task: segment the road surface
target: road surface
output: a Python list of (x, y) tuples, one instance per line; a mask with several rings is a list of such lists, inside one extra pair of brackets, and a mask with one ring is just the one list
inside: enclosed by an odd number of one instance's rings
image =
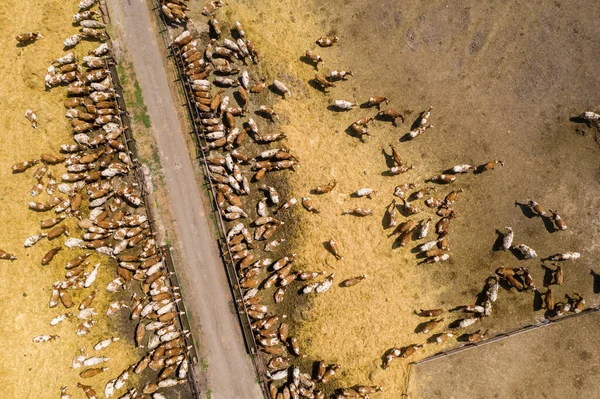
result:
[(237, 316), (233, 313), (232, 300), (225, 272), (214, 235), (210, 228), (209, 216), (206, 212), (208, 201), (201, 193), (185, 143), (185, 134), (178, 120), (176, 106), (169, 87), (162, 57), (159, 51), (159, 42), (152, 28), (151, 12), (147, 3), (143, 0), (108, 1), (113, 25), (120, 27), (123, 42), (129, 53), (143, 94), (159, 149), (171, 211), (174, 218), (175, 237), (180, 239), (176, 245), (183, 261), (177, 267), (183, 279), (186, 306), (191, 315), (193, 333), (203, 349), (201, 355), (208, 363), (207, 377), (212, 399), (254, 399), (262, 397), (251, 361), (245, 350)]

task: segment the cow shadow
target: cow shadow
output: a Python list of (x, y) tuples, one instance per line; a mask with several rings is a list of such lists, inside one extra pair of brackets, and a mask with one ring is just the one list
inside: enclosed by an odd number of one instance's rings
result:
[(359, 107), (362, 109), (367, 109), (375, 107), (379, 110), (380, 110), (380, 105), (376, 104), (369, 103), (368, 101), (366, 102), (361, 103)]
[(401, 215), (405, 217), (408, 217), (412, 215), (404, 205), (405, 204), (399, 204), (398, 206), (398, 210)]
[[(258, 109), (254, 111), (254, 113), (255, 115), (270, 122), (274, 122), (277, 120), (271, 118), (268, 113), (259, 109)], [(237, 94), (237, 92), (238, 91), (234, 92), (234, 97), (236, 92)]]
[(17, 48), (24, 48), (32, 44), (33, 44), (38, 40), (34, 39), (29, 40), (24, 42), (18, 42), (16, 45)]
[(542, 309), (543, 307), (543, 299), (542, 295), (540, 291), (536, 289), (534, 292), (533, 303), (533, 311), (538, 311)]
[(317, 380), (319, 375), (319, 363), (321, 362), (314, 361), (312, 365), (312, 375), (313, 375), (315, 380)]
[(286, 97), (280, 90), (279, 91), (275, 85), (276, 84), (271, 84), (267, 86), (268, 90), (272, 92), (272, 93), (285, 99)]
[[(324, 87), (318, 83), (316, 79), (312, 79), (308, 81), (309, 86), (310, 86), (316, 90), (317, 90), (323, 93), (323, 94), (327, 94), (328, 93), (327, 88)], [(334, 85), (333, 87), (335, 87)]]
[(337, 259), (337, 257), (335, 255), (333, 250), (329, 244), (329, 241), (323, 241), (322, 244), (323, 248), (329, 253)]
[(473, 169), (473, 174), (477, 175), (483, 173), (485, 170), (485, 164), (480, 165), (476, 166), (474, 170)]
[(429, 344), (433, 344), (437, 343), (437, 338), (442, 336), (445, 333), (438, 333), (433, 335), (429, 337), (428, 337), (426, 342)]
[(389, 213), (389, 211), (388, 211), (392, 205), (393, 204), (389, 204), (386, 208), (382, 218), (381, 221), (382, 228), (385, 230), (389, 228), (389, 224), (391, 220)]
[(547, 287), (551, 285), (553, 280), (553, 274), (554, 270), (543, 264), (541, 264), (541, 266), (544, 272), (543, 281), (543, 287)]
[(375, 120), (383, 122), (391, 122), (394, 127), (398, 127), (398, 125), (396, 121), (396, 119), (400, 119), (403, 122), (402, 118), (393, 118), (382, 115), (381, 115), (378, 113), (374, 118)]
[(542, 217), (543, 222), (545, 227), (548, 232), (549, 233), (553, 233), (557, 231), (559, 231), (558, 230), (553, 222), (550, 218), (546, 217)]
[[(212, 39), (216, 39), (217, 41), (220, 37), (219, 33), (216, 31), (212, 24), (209, 24), (209, 31), (208, 29), (209, 37)], [(183, 25), (182, 23), (181, 25)]]
[[(357, 133), (353, 130), (351, 126), (348, 126), (344, 131), (347, 135), (353, 138), (357, 138), (361, 140), (360, 141), (364, 143), (365, 141), (364, 136)], [(367, 137), (369, 137), (368, 134)], [(354, 196), (353, 198), (355, 198)]]
[(504, 278), (500, 278), (499, 281), (499, 286), (503, 289), (507, 291), (509, 291), (513, 288), (511, 284)]
[(464, 333), (457, 337), (456, 339), (458, 342), (467, 343), (469, 342), (469, 338), (470, 334), (466, 333)]
[(410, 133), (407, 133), (400, 137), (399, 141), (402, 142), (407, 142), (412, 140), (412, 136), (411, 138)]
[(388, 177), (399, 175), (396, 173), (394, 173), (390, 170), (386, 170), (382, 172), (381, 171), (381, 176)]
[(386, 148), (382, 148), (381, 151), (381, 152), (385, 159), (386, 165), (389, 168), (394, 167), (395, 163), (393, 157), (391, 153), (388, 154), (385, 149)]
[(490, 279), (495, 278), (494, 276), (491, 276), (486, 279), (486, 282), (482, 288), (478, 293), (476, 297), (475, 304), (477, 305), (481, 305), (488, 299), (487, 292), (487, 287), (488, 287), (490, 283)]
[(303, 55), (298, 59), (302, 62), (313, 67), (314, 67), (315, 70), (318, 71), (318, 66), (320, 62), (316, 63), (310, 58), (305, 55)]
[(425, 252), (421, 251), (420, 248), (421, 244), (417, 244), (409, 251), (414, 254), (415, 254), (417, 259), (425, 258), (426, 257)]
[(425, 327), (431, 320), (427, 320), (420, 323), (415, 327), (414, 332), (415, 333), (417, 334), (422, 333)]
[(327, 108), (330, 111), (338, 113), (344, 113), (348, 112), (352, 110), (352, 108), (348, 109), (341, 109), (337, 107), (334, 105), (328, 105)]
[(553, 257), (561, 255), (560, 253), (556, 253), (551, 255), (550, 255), (545, 258), (541, 258), (542, 263), (543, 262), (547, 261), (551, 261)]
[(569, 120), (571, 122), (581, 124), (585, 124), (589, 127), (592, 127), (592, 125), (596, 127), (600, 127), (600, 124), (596, 121), (592, 121), (584, 119), (582, 116), (577, 116), (573, 117), (570, 117)]
[(556, 316), (554, 311), (553, 311), (546, 309), (544, 313), (544, 318), (548, 320), (555, 317)]
[(531, 209), (527, 204), (524, 204), (517, 201), (515, 201), (515, 206), (519, 207), (521, 210), (524, 216), (530, 219), (537, 216)]
[(593, 277), (593, 290), (594, 294), (599, 294), (600, 292), (600, 274), (596, 273), (592, 268), (590, 271), (590, 273)]
[[(236, 102), (240, 107), (244, 107), (245, 105), (245, 104), (238, 90), (235, 90), (232, 95), (233, 95), (234, 99)], [(243, 110), (246, 112), (247, 112), (247, 110)]]
[(524, 255), (518, 250), (514, 247), (512, 247), (509, 249), (512, 254), (519, 260), (525, 260), (525, 255)]
[(239, 34), (238, 30), (233, 28), (231, 29), (230, 30), (230, 34), (233, 39), (237, 41), (238, 39), (242, 38)]
[(497, 235), (497, 236), (492, 248), (493, 251), (501, 251), (503, 246), (503, 243), (504, 233), (497, 229), (495, 231)]
[(396, 249), (401, 248), (400, 242), (401, 242), (400, 236), (399, 236), (395, 238), (393, 243), (392, 244), (392, 249)]
[(448, 327), (452, 329), (456, 329), (460, 327), (460, 324), (463, 319), (464, 321), (464, 318), (459, 318), (461, 319), (454, 320), (454, 321), (450, 323)]
[(412, 123), (410, 127), (410, 130), (413, 130), (419, 127), (422, 119), (422, 117), (426, 111), (421, 111), (416, 118)]

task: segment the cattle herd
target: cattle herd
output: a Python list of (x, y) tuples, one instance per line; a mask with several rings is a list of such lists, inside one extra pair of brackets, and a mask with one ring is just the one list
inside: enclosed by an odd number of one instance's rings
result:
[[(139, 361), (111, 379), (104, 388), (105, 397), (110, 397), (126, 386), (131, 373), (141, 374), (148, 368), (156, 371), (156, 378), (138, 390), (132, 386), (121, 398), (141, 398), (150, 393), (156, 399), (165, 397), (158, 390), (186, 382), (189, 365), (184, 337), (190, 333), (178, 326), (176, 303), (182, 299), (169, 284), (162, 257), (149, 227), (138, 185), (130, 174), (133, 163), (123, 138), (124, 130), (108, 65), (113, 61), (103, 23), (96, 20), (95, 0), (82, 0), (74, 19), (81, 31), (65, 40), (65, 47), (73, 48), (83, 39), (104, 42), (78, 62), (72, 51), (52, 61), (45, 77), (47, 89), (67, 85), (66, 115), (71, 121), (74, 142), (60, 145), (61, 155), (49, 154), (13, 165), (13, 173), (22, 173), (40, 164), (33, 174), (32, 197), (48, 196), (45, 201), (31, 201), (28, 208), (39, 213), (54, 211), (55, 215), (41, 221), (41, 232), (25, 239), (26, 248), (44, 239), (53, 240), (66, 236), (64, 247), (81, 252), (66, 264), (65, 280), (54, 283), (49, 307), (75, 307), (71, 294), (75, 290), (91, 290), (78, 306), (78, 335), (89, 334), (99, 315), (91, 305), (100, 288), (94, 288), (99, 269), (109, 267), (108, 259), (91, 266), (91, 250), (117, 261), (117, 276), (105, 289), (122, 299), (125, 292), (135, 291), (130, 300), (120, 299), (110, 304), (105, 313), (110, 317), (127, 308), (136, 324), (135, 344), (146, 351)], [(248, 38), (240, 22), (233, 23), (232, 38), (225, 38), (214, 13), (225, 4), (219, 0), (207, 4), (201, 12), (207, 17), (211, 39), (204, 43), (186, 29), (173, 40), (172, 49), (185, 65), (185, 81), (199, 116), (209, 174), (208, 178), (215, 190), (218, 210), (227, 222), (226, 244), (236, 268), (244, 299), (238, 304), (249, 316), (255, 340), (267, 367), (270, 396), (275, 399), (304, 398), (322, 399), (332, 390), (331, 398), (367, 398), (384, 388), (362, 384), (333, 390), (325, 386), (342, 366), (318, 361), (312, 373), (302, 372), (293, 359), (306, 357), (284, 316), (274, 309), (295, 284), (299, 294), (323, 294), (332, 287), (336, 274), (299, 268), (295, 254), (273, 257), (285, 247), (280, 228), (299, 199), (281, 198), (277, 188), (263, 183), (266, 175), (299, 167), (299, 160), (288, 147), (279, 144), (287, 135), (276, 131), (279, 117), (271, 106), (250, 101), (269, 86), (264, 78), (250, 76), (249, 70), (261, 60), (253, 42)], [(459, 164), (426, 180), (433, 185), (400, 184), (388, 193), (392, 199), (384, 213), (393, 248), (405, 247), (414, 241), (427, 240), (432, 229), (438, 237), (418, 244), (420, 263), (428, 264), (448, 261), (450, 224), (457, 216), (453, 206), (465, 190), (461, 188), (436, 196), (446, 186), (460, 183), (462, 174), (488, 172), (504, 161), (493, 160), (479, 166)], [(410, 357), (426, 344), (443, 343), (491, 314), (501, 285), (508, 289), (539, 291), (527, 267), (501, 267), (485, 281), (481, 295), (473, 303), (449, 309), (420, 309), (414, 313), (428, 319), (416, 328), (421, 334), (433, 334), (425, 342), (382, 350), (382, 368), (388, 368), (393, 359)], [(347, 130), (367, 144), (369, 123), (405, 121), (404, 114), (387, 107), (389, 99), (376, 94), (365, 101), (362, 108), (378, 107), (376, 115), (360, 117)], [(566, 312), (580, 313), (586, 303), (576, 292), (564, 302), (555, 302), (551, 288), (543, 293), (548, 317), (560, 316)], [(108, 371), (107, 367), (94, 367), (110, 360), (99, 353), (89, 354), (83, 347), (73, 361), (72, 368), (89, 367), (79, 374), (83, 379)], [(519, 259), (537, 258), (537, 251), (522, 243), (515, 245), (513, 228), (508, 227), (498, 238), (498, 249), (509, 250)], [(161, 0), (161, 12), (170, 23), (187, 23), (187, 0)], [(563, 232), (568, 227), (556, 211), (546, 210), (535, 201), (527, 200), (519, 204)], [(355, 75), (350, 71), (336, 70), (316, 73), (313, 84), (324, 91)], [(431, 129), (432, 106), (421, 113), (401, 142), (411, 141)], [(395, 177), (411, 170), (394, 145), (390, 145), (388, 174)], [(327, 194), (336, 189), (336, 179), (311, 189), (311, 194), (326, 200)], [(553, 268), (545, 266), (553, 284), (560, 286), (564, 282), (563, 268), (555, 262)], [(269, 89), (286, 99), (293, 95), (284, 82), (275, 79)], [(340, 214), (368, 218), (376, 213), (372, 208), (354, 207)], [(579, 259), (578, 252), (563, 252), (543, 259), (554, 262)], [(467, 342), (476, 343), (486, 338), (487, 331), (473, 330), (462, 335)], [(350, 112), (359, 104), (353, 101), (335, 100), (330, 108)], [(332, 237), (326, 247), (339, 262), (345, 259), (339, 245)], [(299, 200), (305, 210), (318, 215), (318, 206), (308, 194)], [(307, 50), (303, 59), (308, 63), (324, 65), (323, 57), (314, 50)], [(385, 194), (363, 186), (350, 196), (371, 198)], [(323, 50), (340, 42), (338, 37), (321, 37), (315, 42)], [(369, 276), (362, 274), (342, 281), (339, 287), (353, 287)], [(32, 32), (17, 36), (17, 41), (27, 44), (44, 37)], [(79, 239), (62, 222), (68, 217), (77, 218)], [(40, 262), (46, 267), (64, 246), (55, 246)], [(101, 351), (119, 338), (109, 337), (95, 344), (94, 351)], [(32, 338), (38, 344), (60, 338), (49, 333)], [(53, 318), (50, 327), (62, 322), (75, 314), (69, 311)], [(38, 122), (35, 113), (28, 109), (25, 115), (35, 129)], [(96, 397), (93, 387), (79, 383), (88, 398)], [(255, 203), (242, 200), (253, 192), (263, 193)], [(15, 260), (14, 255), (0, 250), (0, 259)], [(67, 168), (64, 174), (55, 177), (51, 168)], [(250, 113), (266, 120), (260, 129)], [(273, 292), (272, 305), (267, 304), (266, 291)], [(591, 122), (600, 119), (596, 114), (585, 113)], [(66, 386), (61, 391), (61, 399), (69, 398)], [(455, 312), (466, 315), (448, 321)]]
[[(77, 55), (71, 51), (52, 61), (45, 78), (46, 89), (67, 86), (66, 116), (71, 122), (74, 142), (60, 145), (60, 154), (41, 154), (40, 158), (17, 163), (13, 167), (13, 174), (23, 173), (36, 166), (33, 175), (34, 183), (30, 195), (36, 199), (29, 202), (29, 209), (40, 214), (50, 213), (40, 221), (41, 232), (25, 239), (24, 246), (29, 248), (44, 239), (52, 241), (65, 237), (64, 241), (45, 254), (41, 260), (41, 266), (57, 267), (54, 257), (65, 248), (74, 252), (74, 257), (65, 264), (65, 279), (53, 284), (48, 307), (58, 309), (62, 305), (66, 311), (49, 321), (48, 332), (32, 338), (34, 343), (43, 343), (60, 339), (51, 329), (73, 317), (79, 319), (76, 331), (77, 336), (84, 336), (92, 330), (102, 313), (112, 318), (127, 308), (133, 323), (138, 323), (132, 339), (143, 354), (139, 361), (114, 375), (103, 388), (105, 397), (136, 398), (166, 398), (159, 390), (187, 383), (189, 363), (185, 337), (191, 333), (180, 328), (177, 303), (181, 300), (176, 288), (170, 286), (162, 254), (151, 231), (138, 184), (133, 173), (134, 163), (125, 143), (124, 130), (116, 93), (108, 66), (113, 61), (103, 23), (97, 20), (101, 13), (90, 9), (97, 4), (95, 0), (84, 0), (79, 3), (79, 12), (72, 17), (81, 31), (65, 40), (65, 48), (73, 49), (82, 39), (102, 42), (79, 62)], [(84, 368), (78, 373), (83, 380), (109, 371), (110, 359), (102, 353), (119, 337), (107, 337), (98, 342), (91, 351), (82, 348), (72, 362), (72, 369)], [(116, 262), (117, 276), (104, 288), (115, 300), (105, 309), (95, 309), (94, 300), (101, 289), (96, 281), (99, 271), (113, 268)], [(27, 45), (43, 37), (40, 33), (25, 33), (17, 36), (20, 45)], [(94, 388), (81, 382), (77, 384), (89, 399), (98, 397)], [(136, 388), (130, 377), (139, 373), (148, 383)], [(37, 128), (37, 115), (28, 109), (24, 116)], [(68, 218), (76, 218), (77, 231), (70, 231), (64, 222)], [(0, 259), (15, 260), (16, 256), (0, 250)], [(67, 387), (62, 387), (61, 399), (70, 398)], [(94, 251), (101, 260), (92, 262)], [(75, 296), (83, 298), (79, 304), (74, 300)]]
[[(341, 365), (318, 362), (312, 374), (302, 372), (292, 359), (305, 357), (284, 316), (267, 304), (266, 292), (273, 292), (273, 304), (284, 302), (286, 292), (296, 291), (300, 294), (324, 293), (333, 286), (335, 273), (326, 276), (324, 271), (307, 271), (297, 265), (295, 253), (271, 258), (286, 239), (276, 234), (290, 216), (288, 211), (298, 203), (298, 198), (281, 198), (276, 188), (261, 182), (268, 173), (298, 168), (300, 162), (290, 149), (276, 143), (286, 138), (284, 133), (274, 132), (279, 116), (268, 104), (253, 104), (251, 99), (267, 87), (266, 78), (251, 77), (248, 71), (259, 61), (259, 55), (238, 21), (234, 22), (231, 38), (224, 37), (214, 13), (224, 4), (215, 0), (204, 7), (202, 14), (208, 17), (210, 40), (204, 44), (187, 29), (173, 40), (172, 48), (184, 62), (187, 86), (200, 115), (199, 122), (206, 145), (202, 148), (208, 162), (209, 178), (216, 191), (218, 210), (229, 225), (226, 240), (238, 273), (238, 282), (259, 350), (264, 354), (271, 397), (277, 399), (298, 398), (325, 398), (324, 385), (333, 378)], [(404, 247), (415, 241), (428, 239), (431, 224), (436, 238), (418, 245), (420, 263), (428, 264), (449, 261), (449, 235), (451, 221), (458, 216), (452, 206), (465, 190), (459, 188), (437, 196), (444, 187), (460, 182), (462, 174), (480, 174), (504, 165), (503, 160), (493, 160), (480, 165), (458, 164), (424, 181), (433, 185), (418, 187), (412, 183), (397, 185), (392, 194), (396, 197), (384, 211), (388, 229), (392, 229), (393, 247)], [(384, 370), (396, 357), (407, 358), (427, 344), (443, 343), (491, 314), (501, 285), (508, 289), (539, 292), (528, 268), (500, 268), (485, 281), (482, 292), (473, 304), (458, 306), (452, 309), (421, 309), (414, 313), (430, 320), (419, 324), (416, 330), (424, 335), (439, 331), (422, 343), (388, 349), (382, 356)], [(363, 103), (362, 108), (378, 107), (376, 115), (360, 117), (346, 130), (366, 143), (369, 123), (405, 121), (404, 115), (394, 109), (380, 109), (390, 101), (383, 96), (374, 95)], [(547, 317), (556, 317), (569, 311), (582, 312), (585, 302), (581, 295), (566, 296), (567, 302), (554, 303), (551, 288), (544, 293)], [(326, 74), (316, 72), (312, 86), (324, 91), (354, 76), (353, 71), (333, 70)], [(519, 259), (537, 258), (536, 252), (525, 244), (513, 245), (513, 230), (507, 226), (507, 233), (499, 236), (499, 249), (509, 250)], [(555, 226), (555, 231), (567, 230), (566, 224), (556, 211), (546, 211), (534, 201), (526, 200), (522, 205)], [(421, 113), (401, 142), (413, 140), (434, 126), (430, 122), (433, 106)], [(357, 397), (366, 398), (383, 388), (378, 386), (356, 385), (352, 387), (333, 390), (332, 398)], [(394, 145), (390, 145), (391, 166), (387, 174), (393, 176), (404, 174), (415, 167), (407, 165)], [(461, 335), (463, 342), (475, 343), (487, 338), (487, 331), (475, 330)], [(275, 79), (269, 88), (286, 99), (293, 95), (285, 83)], [(307, 50), (303, 61), (317, 67), (324, 64), (323, 57), (314, 50)], [(372, 208), (356, 207), (345, 211), (341, 214), (367, 218), (375, 213)], [(329, 107), (337, 111), (350, 111), (359, 104), (353, 101), (335, 100)], [(323, 196), (335, 189), (337, 181), (333, 180), (311, 190), (311, 194)], [(546, 269), (553, 277), (551, 284), (562, 285), (564, 270), (558, 265)], [(309, 212), (319, 214), (318, 205), (306, 194), (299, 202)], [(364, 186), (350, 196), (371, 198), (383, 194)], [(579, 258), (577, 251), (552, 255), (544, 260), (559, 261)], [(319, 38), (315, 43), (323, 49), (341, 42), (337, 36)], [(327, 248), (336, 259), (343, 260), (343, 255), (335, 239), (329, 239)], [(341, 281), (340, 287), (352, 287), (367, 278), (367, 273)], [(255, 203), (241, 199), (257, 190), (265, 195)], [(267, 120), (260, 129), (250, 113)], [(445, 320), (456, 312), (467, 316)], [(445, 321), (448, 327), (447, 332), (440, 329)], [(300, 284), (299, 289), (290, 289), (295, 284)], [(416, 202), (422, 201), (424, 209)]]

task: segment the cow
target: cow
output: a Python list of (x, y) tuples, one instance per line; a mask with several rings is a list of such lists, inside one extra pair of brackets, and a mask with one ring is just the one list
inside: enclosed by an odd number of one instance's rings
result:
[(37, 121), (37, 116), (32, 110), (28, 109), (25, 111), (25, 115), (24, 115), (27, 120), (31, 122), (32, 127), (36, 130), (38, 126)]
[(322, 37), (317, 40), (316, 41), (317, 44), (322, 47), (329, 47), (338, 42), (339, 40), (340, 39), (336, 36), (332, 36), (334, 37)]
[(561, 217), (557, 212), (557, 211), (551, 209), (547, 209), (550, 211), (552, 220), (553, 220), (556, 225), (557, 230), (563, 230), (561, 231), (567, 230), (567, 226), (566, 224)]
[(50, 335), (44, 334), (46, 335), (41, 335), (37, 336), (32, 339), (32, 342), (37, 343), (49, 342), (50, 341), (57, 340), (59, 337), (59, 335)]
[(501, 164), (499, 165), (504, 166), (504, 161), (500, 160), (493, 160), (479, 166), (480, 167), (476, 168), (482, 172), (495, 169), (496, 165)]
[(45, 37), (39, 32), (28, 32), (26, 33), (19, 34), (16, 36), (16, 40), (21, 44), (23, 44), (29, 42), (33, 42), (37, 40), (38, 39), (42, 39)]
[(43, 266), (47, 265), (51, 262), (58, 252), (62, 250), (62, 247), (55, 247), (46, 253), (43, 257), (41, 261), (41, 265)]
[(64, 47), (69, 48), (71, 48), (75, 46), (81, 41), (82, 37), (82, 35), (80, 34), (75, 34), (65, 39), (64, 43)]
[(282, 94), (284, 99), (288, 98), (286, 97), (291, 97), (291, 92), (282, 82), (278, 80), (274, 80), (273, 84), (276, 90)]
[(39, 160), (35, 159), (18, 163), (13, 165), (12, 168), (12, 172), (15, 173), (21, 173), (38, 164)]
[(350, 278), (343, 281), (339, 284), (343, 287), (350, 287), (356, 285), (363, 280), (369, 276), (366, 274), (364, 274), (359, 276)]
[(433, 319), (423, 325), (420, 332), (424, 334), (427, 334), (444, 321), (444, 317), (437, 319)]
[(396, 119), (400, 118), (400, 119), (404, 124), (405, 119), (403, 115), (398, 111), (394, 109), (386, 109), (388, 110), (379, 111), (377, 115), (378, 118), (384, 119), (388, 119), (392, 120), (393, 124), (396, 125)]

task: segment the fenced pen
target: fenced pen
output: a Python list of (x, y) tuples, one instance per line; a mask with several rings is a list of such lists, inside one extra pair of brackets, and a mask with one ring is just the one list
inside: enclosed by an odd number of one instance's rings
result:
[(440, 352), (428, 357), (409, 364), (407, 375), (406, 389), (402, 396), (405, 397), (409, 397), (409, 390), (413, 367), (428, 363), (436, 360), (440, 360), (456, 354), (472, 350), (473, 349), (488, 345), (525, 333), (566, 321), (600, 311), (600, 307), (592, 307), (583, 310), (582, 312), (569, 314), (555, 319), (544, 319), (543, 321), (525, 326), (508, 332), (499, 334), (495, 336), (476, 343), (472, 343), (460, 346), (446, 351)]
[(207, 144), (203, 136), (203, 128), (200, 122), (202, 118), (212, 118), (216, 115), (201, 112), (192, 100), (192, 94), (190, 82), (185, 77), (185, 65), (180, 54), (172, 50), (171, 43), (170, 28), (160, 11), (160, 5), (158, 1), (153, 1), (153, 9), (159, 29), (159, 33), (165, 47), (169, 61), (171, 62), (183, 95), (189, 121), (192, 129), (191, 133), (194, 137), (197, 147), (199, 163), (205, 178), (204, 186), (210, 198), (211, 206), (216, 222), (216, 232), (222, 259), (237, 313), (246, 349), (253, 362), (261, 389), (265, 398), (271, 399), (266, 376), (267, 367), (263, 360), (259, 357), (257, 345), (251, 326), (251, 322), (243, 298), (243, 293), (238, 284), (237, 273), (232, 253), (226, 237), (227, 230), (219, 208), (215, 189), (209, 180), (209, 170), (205, 152), (202, 148)]
[[(146, 183), (146, 179), (140, 163), (136, 142), (133, 136), (131, 119), (127, 110), (123, 92), (116, 66), (116, 61), (112, 58), (106, 58), (106, 68), (109, 72), (117, 95), (116, 99), (120, 120), (119, 122), (123, 131), (124, 138), (123, 142), (131, 159), (133, 175), (140, 192), (143, 204), (148, 220), (149, 229), (153, 238), (157, 236), (156, 221), (151, 203), (150, 194)], [(183, 301), (177, 302), (174, 296), (174, 288), (181, 287), (169, 246), (161, 246), (159, 250), (163, 260), (163, 269), (170, 288), (169, 292), (177, 313), (176, 319), (180, 330), (191, 331), (187, 310)], [(183, 334), (184, 347), (189, 348), (184, 354), (190, 366), (190, 371), (188, 375), (189, 387), (193, 398), (201, 398), (197, 383), (195, 370), (198, 363), (198, 355), (193, 335), (187, 336)], [(106, 6), (101, 8), (103, 19), (110, 21)]]
[[(242, 299), (242, 293), (237, 284), (237, 275), (232, 255), (227, 242), (224, 238), (226, 233), (225, 225), (218, 208), (215, 191), (207, 178), (204, 185), (211, 200), (211, 205), (215, 218), (221, 251), (233, 298), (239, 310), (239, 320), (247, 350), (253, 360), (266, 397), (270, 397), (267, 387), (267, 382), (264, 377), (265, 365), (257, 355), (257, 346)], [(215, 115), (208, 113), (203, 113), (196, 107), (191, 95), (190, 84), (185, 78), (183, 61), (179, 54), (171, 49), (172, 31), (161, 14), (158, 2), (154, 2), (154, 10), (159, 28), (159, 32), (167, 53), (168, 60), (172, 63), (173, 69), (178, 77), (177, 82), (180, 86), (183, 99), (187, 109), (187, 115), (190, 121), (191, 129), (197, 144), (199, 164), (204, 172), (204, 176), (208, 177), (208, 166), (206, 160), (206, 155), (202, 148), (206, 143), (204, 139), (200, 119), (213, 117)], [(494, 342), (509, 337), (558, 322), (578, 315), (570, 315), (555, 320), (545, 321), (538, 324), (530, 325), (492, 338), (477, 344), (469, 344), (444, 352), (432, 356), (415, 363), (414, 365), (428, 362)], [(406, 387), (409, 381), (413, 364), (409, 364)], [(585, 311), (585, 313), (599, 310), (594, 308)]]

